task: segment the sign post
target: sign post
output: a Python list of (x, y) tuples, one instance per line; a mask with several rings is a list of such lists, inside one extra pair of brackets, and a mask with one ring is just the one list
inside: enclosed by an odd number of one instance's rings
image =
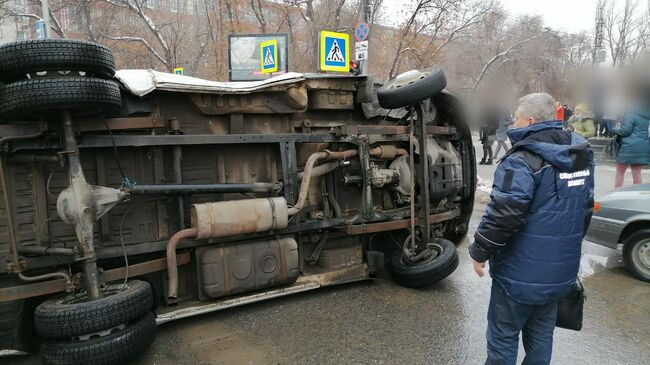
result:
[(367, 60), (368, 56), (368, 41), (367, 40), (365, 41), (356, 42), (355, 45), (355, 60), (359, 61), (363, 61)]
[(45, 25), (44, 21), (40, 20), (39, 20), (35, 22), (36, 34), (37, 39), (44, 39), (46, 38), (46, 34)]
[(321, 71), (349, 72), (350, 68), (349, 64), (350, 60), (350, 48), (349, 35), (345, 33), (341, 33), (326, 31), (320, 31), (320, 59), (319, 65)]
[(272, 73), (278, 71), (278, 66), (279, 62), (278, 57), (278, 44), (277, 39), (273, 39), (268, 41), (262, 42), (260, 45), (260, 69), (263, 74)]
[(356, 41), (355, 48), (355, 59), (360, 62), (360, 66), (361, 74), (367, 75), (367, 71), (368, 67), (367, 63), (368, 61), (368, 47), (369, 25), (365, 21), (361, 21), (355, 29), (355, 37)]

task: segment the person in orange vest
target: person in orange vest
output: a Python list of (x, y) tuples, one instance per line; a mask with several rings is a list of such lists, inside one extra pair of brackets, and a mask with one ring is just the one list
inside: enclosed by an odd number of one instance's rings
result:
[(564, 109), (561, 103), (560, 102), (556, 102), (556, 120), (563, 121), (564, 121)]

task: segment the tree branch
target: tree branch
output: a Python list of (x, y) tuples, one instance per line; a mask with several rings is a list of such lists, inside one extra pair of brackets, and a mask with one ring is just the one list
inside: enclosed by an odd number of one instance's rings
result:
[(491, 58), (484, 66), (481, 71), (475, 83), (472, 88), (472, 92), (476, 90), (483, 79), (488, 70), (494, 62), (515, 52), (519, 51), (518, 47), (534, 39), (541, 37), (543, 35), (539, 34), (534, 36), (533, 36), (517, 42), (513, 44), (505, 50), (503, 52), (499, 53)]
[(135, 42), (140, 43), (146, 47), (158, 60), (166, 66), (168, 65), (167, 60), (156, 51), (145, 39), (140, 37), (122, 36), (110, 36), (104, 35), (104, 37), (113, 40), (127, 42)]

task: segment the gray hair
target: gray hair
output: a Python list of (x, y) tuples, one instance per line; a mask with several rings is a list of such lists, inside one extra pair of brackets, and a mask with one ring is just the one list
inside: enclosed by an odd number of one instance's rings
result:
[(549, 94), (543, 93), (533, 93), (522, 97), (518, 101), (519, 104), (517, 110), (520, 115), (526, 118), (533, 118), (537, 122), (552, 120), (556, 120), (555, 101)]

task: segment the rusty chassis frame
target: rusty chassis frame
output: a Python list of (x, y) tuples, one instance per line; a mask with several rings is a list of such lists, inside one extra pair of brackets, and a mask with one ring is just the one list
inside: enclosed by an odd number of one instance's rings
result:
[[(347, 218), (309, 219), (303, 216), (285, 228), (272, 232), (277, 235), (314, 231), (333, 228), (350, 235), (366, 234), (408, 228), (411, 223), (424, 227), (424, 237), (430, 237), (429, 228), (431, 224), (455, 219), (463, 214), (460, 207), (452, 210), (440, 211), (429, 208), (428, 189), (424, 189), (425, 205), (419, 212), (432, 212), (413, 217), (407, 207), (387, 212), (378, 211), (373, 208), (369, 171), (370, 146), (379, 142), (407, 142), (410, 138), (408, 126), (386, 125), (346, 125), (334, 126), (326, 132), (265, 134), (257, 133), (211, 134), (119, 135), (110, 136), (89, 134), (95, 131), (105, 131), (105, 124), (95, 120), (79, 123), (76, 131), (84, 133), (77, 138), (69, 119), (64, 118), (65, 137), (63, 141), (44, 136), (42, 127), (33, 124), (11, 125), (0, 125), (0, 135), (14, 135), (18, 137), (0, 143), (2, 164), (9, 155), (14, 163), (34, 163), (38, 158), (20, 157), (25, 153), (30, 154), (39, 151), (66, 150), (71, 167), (81, 169), (74, 156), (80, 151), (112, 147), (156, 147), (173, 146), (180, 151), (180, 146), (195, 146), (251, 144), (275, 144), (280, 153), (284, 197), (289, 204), (296, 203), (299, 184), (297, 145), (303, 143), (344, 143), (356, 145), (363, 173), (361, 177), (362, 204), (360, 214)], [(70, 290), (71, 284), (63, 279), (0, 288), (0, 301), (12, 300)], [(20, 272), (22, 268), (39, 269), (54, 265), (63, 265), (76, 262), (72, 255), (36, 256), (19, 259), (16, 241), (11, 240), (12, 262), (5, 267), (0, 267), (0, 272)], [(87, 262), (85, 272), (101, 281), (108, 281), (123, 278), (124, 267), (101, 272), (96, 269), (95, 260), (122, 256), (122, 250), (118, 247), (97, 247), (92, 253), (96, 256)], [(147, 117), (108, 118), (105, 123), (113, 130), (148, 129), (163, 128), (165, 124), (156, 111)], [(418, 115), (416, 134), (420, 146), (426, 150), (426, 134), (457, 140), (462, 145), (466, 142), (461, 139), (455, 127), (425, 125), (424, 111), (420, 105), (416, 111)], [(219, 190), (218, 184), (204, 186), (194, 191), (177, 180), (176, 188), (150, 186), (151, 192), (169, 194), (188, 194)], [(125, 246), (126, 255), (134, 255), (164, 251), (168, 241), (153, 241)], [(267, 232), (200, 241), (183, 241), (178, 248), (190, 248), (212, 243), (223, 243), (268, 236)], [(166, 259), (156, 259), (129, 266), (131, 276), (164, 270)], [(466, 155), (461, 148), (463, 164), (464, 193), (474, 191), (467, 184), (472, 182), (473, 174), (470, 165), (474, 160), (473, 154)], [(421, 186), (429, 186), (427, 164), (423, 163), (417, 169)], [(275, 184), (263, 183), (267, 185), (254, 187), (250, 184), (246, 189), (261, 191), (276, 191), (281, 188)], [(179, 265), (189, 262), (189, 254), (181, 253), (178, 257)], [(43, 158), (38, 162), (61, 163), (61, 156), (54, 158)], [(134, 192), (146, 193), (147, 185), (134, 188)], [(8, 189), (4, 188), (5, 201), (11, 201)], [(72, 286), (79, 287), (79, 275)], [(463, 149), (474, 150), (471, 144)], [(169, 189), (161, 192), (156, 189)]]

